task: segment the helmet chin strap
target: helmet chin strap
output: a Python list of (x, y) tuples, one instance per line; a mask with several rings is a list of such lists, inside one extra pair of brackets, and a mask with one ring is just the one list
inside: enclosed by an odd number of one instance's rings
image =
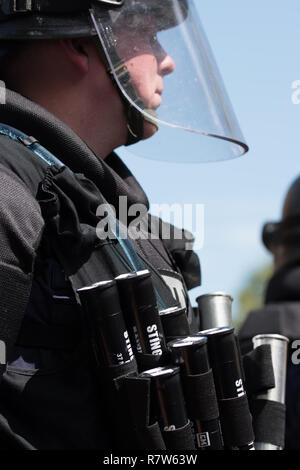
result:
[[(126, 100), (122, 100), (125, 107), (127, 118), (127, 123), (128, 135), (126, 145), (127, 146), (134, 144), (138, 142), (143, 139), (144, 133), (144, 122), (148, 122), (155, 126), (158, 130), (158, 126), (156, 122), (150, 118), (146, 116), (139, 111)], [(149, 110), (144, 107), (145, 111), (149, 114), (155, 114), (153, 110)]]
[[(130, 74), (123, 60), (120, 59), (114, 47), (110, 42), (108, 38), (104, 38), (107, 47), (111, 58), (113, 58), (113, 63), (116, 64), (112, 70), (100, 40), (97, 35), (94, 39), (95, 44), (102, 61), (105, 65), (109, 76), (116, 88), (123, 103), (127, 119), (127, 128), (128, 132), (127, 141), (125, 145), (128, 146), (136, 143), (143, 139), (144, 135), (144, 121), (148, 122), (155, 126), (158, 130), (158, 126), (154, 119), (146, 116), (138, 109), (140, 109), (151, 115), (155, 118), (157, 113), (152, 109), (147, 109), (141, 98), (139, 97), (131, 80)], [(137, 107), (132, 104), (126, 96), (130, 96), (130, 97)], [(121, 91), (124, 90), (125, 94)]]

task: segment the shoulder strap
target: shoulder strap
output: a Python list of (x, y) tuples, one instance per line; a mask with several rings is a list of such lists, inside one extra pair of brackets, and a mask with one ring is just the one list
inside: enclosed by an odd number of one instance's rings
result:
[(12, 127), (5, 124), (0, 123), (0, 134), (5, 135), (13, 140), (19, 142), (32, 151), (42, 159), (49, 165), (54, 165), (60, 168), (64, 166), (62, 162), (58, 159), (51, 153), (41, 146), (37, 140), (33, 136), (28, 136), (20, 131)]

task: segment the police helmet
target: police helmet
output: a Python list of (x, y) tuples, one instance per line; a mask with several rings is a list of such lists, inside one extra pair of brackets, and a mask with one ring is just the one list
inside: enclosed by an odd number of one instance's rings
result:
[[(0, 43), (33, 40), (75, 38), (94, 36), (97, 48), (111, 78), (116, 85), (126, 111), (128, 123), (128, 144), (140, 142), (143, 138), (143, 122), (147, 121), (160, 130), (150, 140), (150, 145), (145, 146), (143, 142), (137, 144), (135, 154), (154, 159), (196, 163), (230, 159), (243, 155), (248, 149), (238, 123), (198, 16), (193, 0), (12, 0), (0, 0)], [(127, 67), (128, 60), (138, 54), (143, 54), (143, 41), (152, 47), (152, 52), (158, 64), (167, 56), (171, 56), (175, 65), (174, 72), (162, 77), (158, 93), (162, 96), (157, 106), (149, 106), (141, 95)], [(128, 32), (126, 46), (124, 48), (124, 35), (119, 33), (124, 30)], [(176, 138), (175, 132), (182, 131), (180, 140)]]
[(264, 225), (262, 234), (263, 242), (267, 249), (271, 251), (274, 251), (278, 245), (283, 245), (288, 246), (292, 249), (300, 246), (300, 177), (298, 177), (289, 188), (284, 201), (281, 220), (278, 222), (269, 222)]

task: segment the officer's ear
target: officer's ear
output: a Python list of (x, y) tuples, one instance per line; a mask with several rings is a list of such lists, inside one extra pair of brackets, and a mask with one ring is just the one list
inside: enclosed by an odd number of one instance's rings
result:
[(83, 38), (79, 38), (77, 39), (64, 39), (60, 40), (60, 45), (69, 61), (72, 63), (80, 73), (85, 74), (89, 71), (89, 64), (88, 43), (89, 39)]

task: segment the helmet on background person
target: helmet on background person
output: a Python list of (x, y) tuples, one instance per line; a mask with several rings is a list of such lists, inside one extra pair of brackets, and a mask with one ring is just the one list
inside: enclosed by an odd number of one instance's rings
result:
[[(248, 148), (232, 108), (212, 53), (199, 19), (193, 0), (71, 0), (0, 0), (0, 42), (1, 56), (14, 45), (30, 40), (94, 37), (97, 48), (110, 76), (117, 88), (125, 107), (128, 124), (128, 145), (136, 144), (130, 152), (153, 159), (195, 163), (230, 159), (240, 156), (247, 152)], [(130, 58), (145, 55), (154, 56), (159, 70), (159, 65), (168, 55), (174, 64), (168, 72), (162, 70), (160, 83), (155, 104), (147, 103), (134, 82), (130, 73)], [(143, 121), (149, 121), (158, 130), (146, 145), (143, 139)], [(180, 140), (175, 134), (180, 131)]]
[(288, 190), (283, 203), (281, 220), (278, 222), (269, 222), (264, 225), (262, 236), (263, 242), (265, 246), (277, 259), (277, 265), (280, 267), (286, 264), (300, 259), (300, 177), (298, 177), (291, 185)]

